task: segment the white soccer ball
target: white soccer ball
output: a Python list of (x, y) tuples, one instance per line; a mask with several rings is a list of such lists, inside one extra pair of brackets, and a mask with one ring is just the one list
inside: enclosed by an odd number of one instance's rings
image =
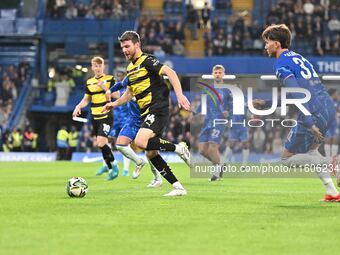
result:
[(88, 186), (86, 180), (81, 177), (73, 177), (68, 181), (66, 189), (67, 190), (67, 194), (71, 197), (83, 197), (87, 194), (88, 190)]

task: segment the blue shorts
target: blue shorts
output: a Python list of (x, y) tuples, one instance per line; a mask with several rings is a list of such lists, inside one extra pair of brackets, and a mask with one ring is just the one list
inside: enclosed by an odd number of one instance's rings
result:
[(123, 136), (127, 137), (132, 141), (134, 140), (140, 128), (140, 123), (136, 123), (136, 122), (133, 123), (129, 122), (124, 125), (120, 131), (118, 136)]
[(335, 122), (332, 122), (329, 128), (326, 133), (325, 137), (328, 138), (330, 138), (336, 136), (337, 127), (338, 125), (337, 121), (333, 121)]
[(115, 126), (114, 124), (110, 131), (108, 136), (111, 137), (117, 138), (122, 128), (122, 126), (120, 124), (116, 124)]
[(205, 127), (201, 130), (199, 141), (200, 143), (211, 142), (215, 143), (220, 144), (222, 140), (225, 128), (225, 125), (219, 125), (215, 127), (209, 127), (211, 126)]
[(243, 142), (248, 140), (248, 131), (247, 127), (241, 125), (235, 126), (235, 125), (231, 127), (230, 126), (229, 135), (229, 140), (234, 140)]
[[(308, 128), (304, 126), (298, 120), (298, 125), (292, 128), (286, 139), (285, 143), (285, 147), (289, 152), (294, 153), (307, 153), (310, 149), (312, 144), (320, 144), (322, 141), (317, 140), (313, 134)], [(319, 129), (321, 133), (325, 136), (327, 132), (332, 126), (336, 121), (335, 114), (332, 113), (328, 114), (326, 109), (323, 114), (319, 113), (313, 114), (313, 119), (315, 124)]]

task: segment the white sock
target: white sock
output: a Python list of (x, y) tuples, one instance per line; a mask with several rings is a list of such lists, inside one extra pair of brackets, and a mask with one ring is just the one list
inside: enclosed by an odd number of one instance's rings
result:
[[(288, 165), (313, 165), (311, 164), (320, 165), (328, 165), (330, 162), (330, 158), (316, 155), (318, 152), (314, 151), (311, 153), (301, 154), (297, 154), (285, 159), (282, 159), (283, 164)], [(317, 174), (324, 185), (326, 190), (326, 194), (333, 195), (331, 196), (335, 196), (339, 193), (338, 192), (335, 187), (330, 174), (330, 171), (316, 171), (316, 175)], [(311, 154), (314, 153), (314, 155)]]
[(214, 176), (219, 178), (220, 176), (220, 174), (222, 170), (222, 168), (220, 164), (216, 164), (215, 166), (214, 164), (214, 173), (213, 174)]
[(331, 154), (332, 152), (331, 156), (337, 155), (338, 153), (338, 146), (339, 145), (333, 144), (331, 146)]
[(330, 144), (326, 144), (324, 145), (325, 155), (328, 157), (332, 155), (331, 150), (332, 149)]
[(161, 179), (161, 175), (160, 174), (148, 158), (148, 161), (150, 165), (150, 169), (154, 176), (155, 181), (156, 180), (160, 180)]
[(135, 164), (139, 165), (143, 163), (143, 159), (138, 156), (131, 148), (128, 144), (128, 146), (120, 145), (116, 145), (117, 149), (127, 158), (131, 159)]
[(128, 158), (124, 156), (123, 157), (123, 162), (124, 164), (123, 169), (125, 170), (129, 170), (129, 168), (131, 160)]
[(233, 153), (230, 147), (228, 146), (227, 146), (222, 156), (222, 161), (223, 163), (227, 163), (229, 162), (231, 157)]
[(243, 149), (242, 151), (243, 161), (243, 165), (246, 165), (248, 162), (250, 151), (249, 149)]
[(183, 189), (185, 188), (181, 185), (179, 181), (176, 182), (172, 184), (174, 188), (185, 190)]
[(175, 144), (175, 153), (179, 154), (183, 153), (183, 147), (181, 145), (177, 144)]

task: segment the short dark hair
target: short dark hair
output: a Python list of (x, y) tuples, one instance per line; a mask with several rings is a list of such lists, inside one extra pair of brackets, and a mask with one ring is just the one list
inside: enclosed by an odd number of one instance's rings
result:
[(121, 42), (127, 41), (131, 40), (134, 44), (138, 42), (139, 44), (140, 42), (140, 38), (139, 34), (135, 31), (125, 31), (119, 38), (118, 36), (118, 40)]
[(271, 40), (280, 42), (281, 46), (281, 48), (289, 48), (291, 44), (291, 39), (292, 37), (291, 32), (288, 27), (284, 24), (282, 24), (274, 25), (276, 24), (269, 26), (263, 31), (262, 35), (262, 39), (265, 40)]
[(329, 95), (332, 96), (336, 93), (336, 89), (334, 88), (330, 88), (328, 91)]

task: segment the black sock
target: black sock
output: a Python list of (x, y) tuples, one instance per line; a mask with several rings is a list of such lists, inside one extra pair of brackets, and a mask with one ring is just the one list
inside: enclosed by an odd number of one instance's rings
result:
[(151, 159), (150, 160), (151, 162), (161, 175), (171, 184), (172, 184), (178, 181), (174, 174), (172, 172), (169, 166), (168, 165), (160, 155), (158, 153), (158, 155)]
[(175, 144), (172, 143), (168, 141), (161, 139), (162, 138), (153, 137), (148, 140), (148, 144), (147, 145), (146, 150), (152, 150), (169, 151), (175, 151)]
[(112, 165), (111, 162), (113, 162), (115, 160), (112, 152), (110, 148), (106, 143), (104, 146), (99, 149), (101, 149), (104, 160), (109, 169), (112, 169)]

